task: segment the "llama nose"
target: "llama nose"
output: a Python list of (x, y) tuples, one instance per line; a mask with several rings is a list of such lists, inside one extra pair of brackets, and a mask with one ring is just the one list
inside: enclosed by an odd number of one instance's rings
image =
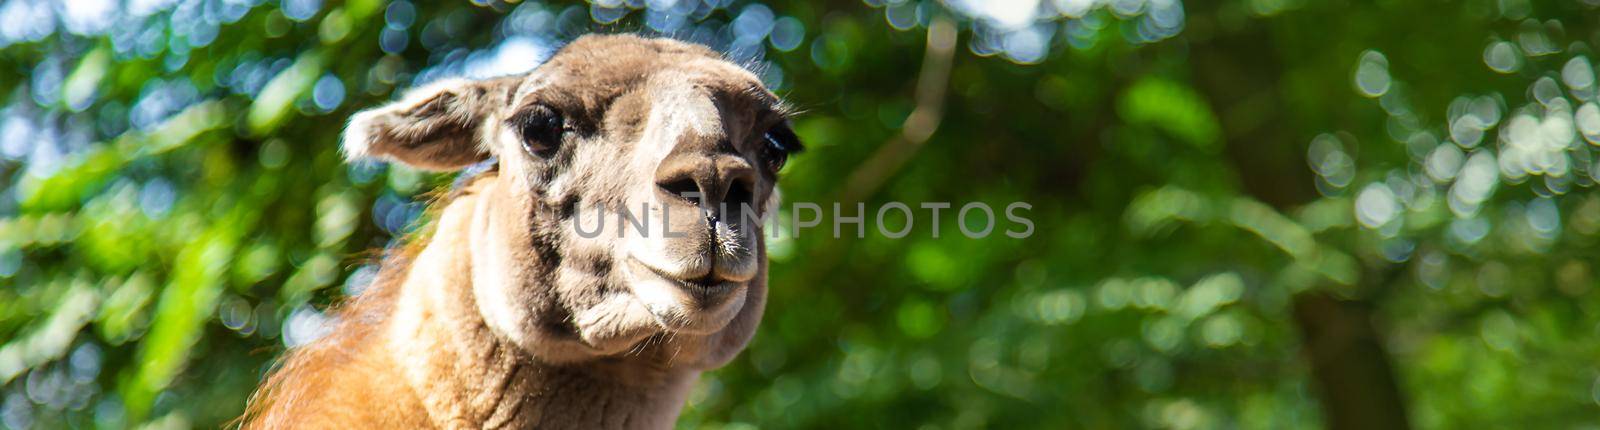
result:
[(666, 194), (666, 201), (678, 201), (701, 207), (710, 219), (729, 218), (727, 214), (735, 214), (752, 204), (755, 170), (742, 158), (729, 154), (700, 155), (696, 154), (676, 154), (663, 162), (656, 172), (656, 182), (659, 192)]

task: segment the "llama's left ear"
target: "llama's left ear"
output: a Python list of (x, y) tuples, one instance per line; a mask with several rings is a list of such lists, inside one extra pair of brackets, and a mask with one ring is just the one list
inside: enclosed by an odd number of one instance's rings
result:
[(509, 103), (521, 78), (514, 76), (485, 80), (445, 80), (409, 91), (403, 99), (381, 107), (360, 112), (353, 116), (343, 134), (343, 150), (349, 160), (372, 158), (394, 161), (425, 170), (442, 171), (458, 170), (493, 156), (491, 146), (482, 139), (482, 129), (498, 109)]

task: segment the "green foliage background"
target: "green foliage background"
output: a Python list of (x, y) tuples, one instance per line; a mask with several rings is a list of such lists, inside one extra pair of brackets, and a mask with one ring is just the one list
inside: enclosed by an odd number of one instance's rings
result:
[[(393, 166), (344, 164), (336, 148), (343, 120), (421, 81), (472, 72), (502, 51), (516, 61), (589, 31), (669, 32), (731, 52), (806, 112), (795, 126), (811, 148), (783, 172), (786, 200), (822, 202), (1030, 202), (1036, 229), (1030, 238), (967, 239), (946, 211), (937, 240), (921, 217), (907, 238), (800, 236), (774, 242), (770, 307), (756, 340), (736, 362), (701, 379), (683, 416), (682, 427), (989, 428), (1384, 428), (1595, 428), (1600, 414), (1600, 296), (1594, 271), (1600, 230), (1598, 85), (1589, 57), (1600, 40), (1595, 1), (1461, 0), (1351, 2), (1286, 0), (938, 1), (748, 1), (448, 2), (197, 0), (115, 2), (99, 13), (82, 3), (12, 0), (0, 8), (0, 195), (0, 426), (37, 428), (216, 427), (239, 415), (248, 394), (285, 345), (315, 334), (320, 310), (370, 280), (372, 254), (418, 226), (423, 193), (452, 179)], [(944, 27), (957, 30), (947, 56), (938, 53)]]

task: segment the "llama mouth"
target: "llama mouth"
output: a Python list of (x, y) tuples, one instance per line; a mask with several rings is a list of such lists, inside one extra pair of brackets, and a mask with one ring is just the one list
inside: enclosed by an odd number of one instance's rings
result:
[(701, 288), (708, 289), (712, 288), (723, 282), (715, 278), (712, 274), (709, 273), (701, 278), (681, 281), (687, 284)]
[(635, 298), (640, 301), (660, 326), (667, 331), (680, 333), (705, 334), (719, 330), (739, 312), (745, 300), (745, 282), (730, 280), (717, 277), (714, 271), (691, 278), (675, 276), (630, 256), (622, 267), (631, 283), (630, 287)]
[(635, 257), (630, 256), (629, 260), (634, 264), (645, 268), (651, 275), (676, 286), (694, 296), (697, 301), (704, 305), (710, 305), (716, 299), (720, 298), (738, 287), (739, 283), (717, 277), (714, 270), (710, 270), (703, 276), (687, 279), (675, 276), (663, 270), (646, 263)]

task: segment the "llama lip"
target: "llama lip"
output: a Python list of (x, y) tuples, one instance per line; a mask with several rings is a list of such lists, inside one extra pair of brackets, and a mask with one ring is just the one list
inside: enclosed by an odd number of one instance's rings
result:
[(718, 278), (715, 274), (709, 273), (688, 279), (673, 276), (636, 258), (630, 256), (621, 267), (631, 281), (630, 287), (634, 295), (648, 310), (659, 325), (668, 331), (683, 333), (704, 334), (722, 329), (743, 307), (746, 292), (745, 283)]
[(709, 271), (704, 275), (696, 278), (686, 279), (674, 276), (635, 257), (629, 256), (630, 262), (645, 269), (651, 274), (658, 278), (674, 285), (694, 295), (696, 299), (703, 303), (725, 295), (737, 287), (738, 283), (728, 280), (721, 279), (717, 277), (714, 270)]

